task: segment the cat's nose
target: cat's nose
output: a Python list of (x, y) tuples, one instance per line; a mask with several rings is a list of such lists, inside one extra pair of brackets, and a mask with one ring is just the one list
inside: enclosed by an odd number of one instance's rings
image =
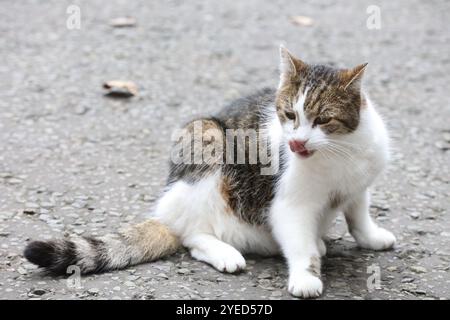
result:
[(289, 146), (292, 152), (303, 152), (307, 150), (307, 149), (305, 146), (308, 141), (309, 140), (290, 140), (289, 142)]

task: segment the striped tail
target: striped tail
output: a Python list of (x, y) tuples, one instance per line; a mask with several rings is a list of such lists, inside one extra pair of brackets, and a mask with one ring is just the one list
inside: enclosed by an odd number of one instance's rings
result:
[(54, 275), (66, 274), (68, 266), (78, 266), (82, 274), (96, 273), (123, 268), (145, 262), (153, 261), (176, 252), (180, 246), (179, 239), (166, 226), (155, 220), (150, 220), (127, 228), (116, 233), (96, 238), (91, 237), (73, 236), (67, 238), (48, 241), (34, 241), (28, 244), (24, 251), (25, 258)]

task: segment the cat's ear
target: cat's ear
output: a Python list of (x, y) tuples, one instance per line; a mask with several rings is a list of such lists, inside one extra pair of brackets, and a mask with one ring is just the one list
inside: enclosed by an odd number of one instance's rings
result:
[(366, 67), (368, 63), (364, 63), (357, 66), (351, 69), (341, 71), (340, 76), (341, 80), (341, 84), (344, 89), (345, 90), (350, 87), (354, 88), (359, 90), (361, 87), (361, 83), (364, 72)]
[(295, 57), (282, 45), (280, 45), (280, 77), (281, 81), (294, 78), (298, 76), (306, 67), (305, 63), (299, 59)]

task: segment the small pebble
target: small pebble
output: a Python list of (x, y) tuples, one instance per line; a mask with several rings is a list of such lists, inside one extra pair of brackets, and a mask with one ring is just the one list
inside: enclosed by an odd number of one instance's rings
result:
[(40, 296), (45, 294), (47, 291), (43, 289), (36, 289), (31, 292), (32, 294)]
[(94, 295), (98, 295), (100, 291), (98, 288), (90, 288), (88, 291), (89, 294)]
[(427, 269), (421, 266), (411, 266), (410, 268), (413, 272), (418, 273), (426, 273), (427, 271)]

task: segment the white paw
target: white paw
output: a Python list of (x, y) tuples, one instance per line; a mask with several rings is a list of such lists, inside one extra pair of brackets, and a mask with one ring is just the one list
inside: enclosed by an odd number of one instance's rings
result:
[(317, 297), (321, 295), (323, 289), (323, 285), (321, 280), (317, 277), (306, 271), (293, 275), (289, 277), (288, 289), (289, 293), (296, 297), (305, 298), (313, 298)]
[(218, 271), (229, 273), (233, 273), (245, 269), (246, 265), (246, 262), (243, 256), (235, 249), (230, 247), (230, 248), (220, 253), (214, 257), (211, 263)]
[(192, 257), (198, 260), (206, 262), (210, 264), (220, 272), (233, 273), (245, 269), (246, 265), (246, 261), (239, 251), (234, 248), (230, 246), (224, 247), (220, 250), (206, 254), (201, 251), (196, 249), (192, 249), (191, 252)]
[(323, 239), (319, 239), (318, 242), (318, 249), (320, 256), (320, 257), (324, 257), (326, 254), (327, 250), (326, 245)]
[(359, 246), (363, 248), (375, 250), (385, 250), (391, 248), (395, 245), (396, 241), (395, 237), (392, 233), (385, 229), (379, 227), (375, 227), (370, 232), (364, 233), (355, 232), (354, 236)]

